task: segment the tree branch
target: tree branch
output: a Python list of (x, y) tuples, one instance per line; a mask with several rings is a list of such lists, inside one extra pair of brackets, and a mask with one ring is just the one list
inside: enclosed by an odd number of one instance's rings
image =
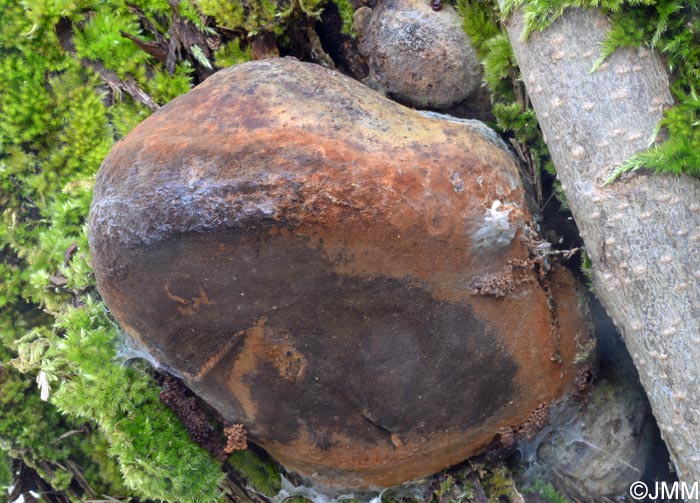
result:
[(667, 74), (658, 56), (645, 48), (618, 50), (594, 72), (590, 73), (610, 25), (598, 11), (570, 9), (548, 29), (523, 41), (523, 15), (515, 12), (507, 26), (513, 48), (569, 204), (593, 263), (593, 283), (597, 293), (622, 334), (639, 373), (680, 478), (690, 482), (700, 480), (700, 339), (700, 266), (700, 180), (691, 177), (641, 174), (627, 176), (612, 185), (603, 185), (611, 170), (633, 154), (646, 148), (666, 106), (672, 104)]

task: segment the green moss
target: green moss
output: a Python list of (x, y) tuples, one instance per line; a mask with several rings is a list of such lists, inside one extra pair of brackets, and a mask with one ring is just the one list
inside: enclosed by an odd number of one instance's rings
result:
[(12, 462), (11, 458), (4, 453), (5, 452), (0, 451), (0, 491), (4, 492), (12, 483), (13, 478), (12, 473)]
[(78, 56), (103, 62), (106, 67), (115, 71), (122, 78), (139, 73), (148, 60), (149, 56), (130, 40), (121, 36), (121, 31), (136, 36), (140, 35), (138, 20), (128, 12), (115, 10), (112, 5), (105, 5), (92, 12), (81, 30), (77, 30), (73, 39)]
[(116, 137), (123, 137), (137, 125), (150, 115), (150, 111), (140, 104), (135, 102), (129, 98), (125, 97), (123, 99), (115, 102), (108, 110), (109, 116), (109, 121)]
[[(496, 121), (492, 126), (506, 136), (511, 137), (517, 142), (528, 175), (535, 186), (539, 186), (543, 170), (555, 175), (550, 155), (529, 99), (507, 34), (503, 25), (497, 3), (490, 0), (457, 0), (457, 7), (463, 18), (463, 28), (474, 44), (484, 69), (484, 80), (490, 89), (493, 104), (492, 111)], [(566, 200), (558, 180), (554, 181), (554, 191), (563, 208), (567, 209)], [(545, 201), (537, 201), (543, 207)]]
[(215, 53), (215, 63), (218, 68), (223, 68), (251, 60), (250, 47), (243, 49), (241, 47), (241, 41), (239, 37), (237, 37), (232, 40), (222, 45)]
[(138, 494), (148, 498), (187, 502), (216, 501), (221, 497), (219, 486), (224, 476), (218, 465), (208, 454), (190, 441), (183, 425), (172, 412), (160, 403), (155, 383), (146, 375), (134, 369), (125, 367), (115, 362), (117, 333), (112, 323), (106, 318), (102, 305), (89, 297), (85, 297), (85, 306), (67, 311), (57, 318), (57, 327), (64, 334), (60, 340), (52, 339), (51, 346), (42, 360), (42, 369), (48, 374), (53, 372), (65, 381), (56, 391), (53, 400), (60, 410), (73, 416), (96, 421), (109, 443), (109, 453), (118, 460), (125, 485)]
[(342, 20), (342, 33), (348, 35), (355, 36), (356, 34), (353, 28), (354, 24), (353, 14), (355, 10), (353, 4), (350, 0), (332, 0), (336, 6), (338, 10), (340, 16)]
[[(70, 182), (93, 175), (99, 163), (114, 142), (114, 136), (103, 101), (104, 97), (97, 77), (75, 60), (63, 54), (46, 51), (42, 39), (24, 37), (19, 45), (11, 41), (3, 51), (8, 55), (0, 60), (4, 69), (0, 82), (6, 92), (0, 93), (0, 167), (0, 197), (5, 208), (0, 235), (3, 239), (5, 266), (19, 266), (24, 262), (27, 267), (15, 267), (15, 282), (22, 282), (23, 286), (13, 291), (0, 291), (6, 295), (17, 294), (38, 304), (47, 303), (50, 311), (54, 310), (58, 298), (51, 289), (47, 293), (45, 280), (57, 271), (64, 260), (63, 253), (73, 237), (82, 232), (81, 226), (90, 196), (73, 199), (61, 190)], [(48, 218), (55, 218), (55, 229), (46, 225)], [(51, 53), (49, 57), (41, 56), (43, 52)], [(13, 255), (16, 261), (7, 259)]]
[(643, 168), (653, 170), (657, 173), (666, 173), (677, 175), (684, 173), (700, 177), (700, 131), (698, 127), (700, 120), (697, 113), (700, 109), (700, 101), (693, 90), (690, 97), (682, 100), (678, 105), (666, 111), (659, 127), (666, 127), (669, 135), (668, 140), (634, 156), (613, 170), (606, 183), (611, 183), (625, 172), (633, 172)]
[(167, 103), (178, 96), (187, 92), (191, 89), (193, 85), (191, 77), (192, 68), (188, 62), (184, 62), (177, 66), (172, 76), (165, 69), (159, 68), (155, 69), (152, 76), (147, 83), (146, 90), (154, 99), (157, 103), (162, 104)]
[(458, 471), (454, 473), (446, 475), (440, 482), (438, 488), (433, 492), (432, 501), (436, 503), (449, 503), (461, 501), (469, 501), (473, 496), (473, 488), (471, 482), (465, 479), (471, 472)]
[(246, 28), (246, 17), (243, 2), (221, 2), (214, 0), (198, 0), (197, 5), (203, 13), (214, 18), (217, 25), (226, 28), (230, 30), (234, 30), (242, 27)]
[[(497, 462), (480, 462), (470, 461), (464, 464), (437, 475), (431, 486), (432, 492), (421, 498), (416, 499), (440, 503), (466, 502), (472, 501), (479, 487), (489, 503), (499, 503), (503, 501), (520, 501), (520, 497), (511, 471), (504, 464)], [(402, 501), (416, 501), (403, 499)]]
[(492, 93), (493, 101), (504, 105), (513, 103), (516, 99), (516, 92), (521, 95), (522, 91), (514, 89), (519, 73), (514, 54), (507, 35), (501, 23), (497, 4), (489, 0), (457, 0), (457, 8), (463, 18), (463, 29), (470, 38), (482, 63), (484, 70), (484, 79)]
[(244, 450), (242, 451), (235, 451), (230, 457), (228, 461), (235, 471), (236, 471), (246, 479), (248, 483), (255, 491), (271, 498), (281, 491), (281, 476), (275, 465), (270, 461), (265, 461), (250, 450)]
[(569, 500), (561, 494), (550, 484), (543, 481), (536, 481), (531, 485), (523, 488), (523, 493), (534, 494), (538, 495), (540, 498), (549, 503), (569, 503)]
[(83, 469), (83, 475), (89, 483), (96, 494), (119, 494), (124, 495), (132, 493), (123, 483), (119, 463), (114, 457), (109, 454), (109, 444), (103, 435), (97, 434), (90, 434), (85, 436), (83, 443), (83, 449), (89, 458), (84, 461), (81, 465)]
[(322, 10), (322, 6), (326, 0), (256, 0), (248, 2), (235, 1), (231, 2), (222, 2), (215, 0), (196, 0), (196, 5), (202, 13), (213, 18), (217, 26), (223, 27), (230, 31), (239, 32), (246, 36), (255, 35), (261, 32), (273, 32), (278, 35), (282, 35), (290, 22), (304, 16), (318, 18)]
[(527, 38), (533, 31), (542, 31), (562, 15), (567, 8), (574, 7), (600, 8), (611, 13), (620, 13), (628, 6), (648, 6), (656, 4), (656, 0), (505, 0), (502, 9), (504, 17), (509, 16), (515, 9), (522, 9), (524, 14), (525, 26), (524, 36)]
[(510, 471), (503, 466), (481, 471), (481, 484), (488, 499), (489, 503), (498, 503), (502, 501), (516, 501), (518, 492)]
[(502, 33), (499, 23), (499, 12), (496, 2), (476, 0), (457, 0), (456, 6), (463, 20), (463, 29), (470, 37), (472, 43), (481, 59), (490, 53), (486, 46), (490, 40)]
[[(10, 28), (0, 34), (0, 233), (0, 358), (0, 448), (37, 470), (48, 483), (74, 501), (84, 499), (75, 484), (98, 494), (189, 502), (217, 500), (221, 495), (219, 484), (224, 475), (218, 463), (190, 441), (182, 423), (158, 401), (158, 388), (152, 377), (114, 362), (118, 335), (102, 304), (97, 300), (87, 247), (86, 224), (94, 175), (113, 142), (148, 115), (146, 108), (122, 94), (110, 93), (96, 74), (59, 46), (54, 26), (61, 16), (74, 20), (75, 56), (94, 60), (137, 83), (162, 104), (191, 88), (191, 69), (186, 62), (177, 63), (173, 75), (120, 34), (120, 30), (142, 36), (139, 18), (124, 2), (16, 2), (0, 0), (4, 24)], [(48, 397), (40, 397), (37, 380)]]
[(516, 101), (516, 94), (522, 94), (523, 91), (517, 83), (519, 72), (512, 49), (500, 21), (499, 13), (493, 2), (489, 0), (458, 0), (457, 9), (463, 17), (463, 29), (472, 41), (484, 68), (484, 79), (491, 91), (494, 104), (499, 106), (501, 110), (494, 110), (494, 114), (499, 121), (498, 127), (501, 131), (512, 130), (518, 127), (512, 121), (512, 117), (528, 110)]
[(439, 490), (435, 493), (440, 497), (441, 497), (447, 493), (451, 488), (454, 483), (454, 480), (452, 476), (448, 476), (440, 483), (440, 487)]
[[(204, 52), (189, 48), (190, 63), (180, 54), (173, 68), (150, 56), (121, 32), (149, 42), (168, 36), (174, 17), (181, 16), (206, 35), (216, 34), (224, 42), (214, 56), (219, 68), (251, 59), (246, 37), (265, 30), (281, 34), (289, 24), (320, 13), (322, 0), (266, 0), (222, 3), (182, 0), (174, 13), (168, 0), (59, 0), (48, 2), (41, 0), (0, 0), (3, 22), (0, 43), (0, 450), (36, 469), (46, 481), (72, 501), (82, 501), (89, 494), (183, 502), (213, 502), (222, 498), (222, 466), (190, 440), (181, 422), (158, 399), (159, 389), (151, 373), (115, 362), (117, 342), (121, 336), (96, 292), (87, 243), (86, 224), (96, 171), (113, 144), (149, 115), (150, 110), (111, 82), (105, 82), (95, 69), (103, 68), (137, 86), (161, 105), (188, 91), (199, 76), (194, 73), (193, 63), (210, 64)], [(274, 465), (261, 461), (251, 453), (239, 453), (231, 463), (262, 492), (274, 494), (280, 485)], [(231, 30), (213, 31), (211, 20), (200, 9)]]
[[(3, 367), (0, 371), (0, 386), (2, 390), (0, 397), (0, 411), (2, 412), (0, 424), (0, 436), (3, 450), (13, 455), (20, 456), (25, 448), (31, 448), (36, 452), (37, 456), (46, 459), (56, 459), (56, 454), (49, 448), (51, 437), (51, 433), (58, 425), (58, 418), (49, 416), (53, 422), (45, 428), (37, 428), (31, 427), (35, 421), (36, 417), (45, 417), (48, 406), (42, 403), (35, 392), (31, 382), (23, 379), (13, 370)], [(29, 406), (15, 411), (14, 404), (22, 398), (26, 400)]]
[(589, 285), (592, 281), (592, 261), (590, 257), (585, 248), (582, 249), (581, 271), (586, 278), (587, 278)]

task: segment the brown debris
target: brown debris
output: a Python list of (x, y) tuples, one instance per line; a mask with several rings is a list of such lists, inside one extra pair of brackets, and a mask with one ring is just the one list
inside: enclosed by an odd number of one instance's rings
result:
[(513, 427), (504, 427), (498, 430), (497, 434), (489, 445), (483, 458), (490, 463), (501, 461), (505, 459), (512, 454), (520, 441), (532, 439), (547, 423), (549, 419), (550, 403), (543, 403), (533, 410), (524, 422), (517, 426)]
[(233, 424), (233, 425), (224, 429), (224, 433), (226, 437), (227, 441), (224, 451), (226, 454), (230, 454), (235, 451), (247, 449), (247, 432), (245, 428), (242, 424)]
[(483, 488), (476, 474), (471, 474), (469, 481), (471, 482), (473, 489), (473, 499), (474, 503), (488, 503), (489, 500), (487, 498)]
[(392, 433), (390, 437), (391, 443), (397, 448), (403, 447), (405, 445), (403, 441), (401, 439), (396, 433)]
[(64, 255), (64, 266), (68, 266), (73, 256), (77, 250), (78, 246), (76, 242), (72, 242), (70, 246), (65, 250)]
[(229, 444), (224, 444), (224, 437), (212, 427), (206, 414), (199, 405), (196, 399), (181, 382), (169, 374), (161, 375), (162, 389), (158, 396), (161, 402), (168, 406), (184, 424), (191, 440), (218, 458), (223, 460), (231, 451), (227, 451)]
[(215, 33), (203, 33), (189, 20), (180, 16), (177, 0), (169, 0), (172, 12), (168, 33), (164, 35), (149, 20), (143, 10), (134, 4), (127, 3), (128, 7), (137, 14), (142, 24), (154, 37), (156, 41), (145, 41), (121, 31), (122, 36), (136, 43), (140, 48), (165, 65), (170, 75), (174, 74), (176, 64), (178, 60), (187, 59), (192, 63), (200, 80), (204, 80), (214, 72), (213, 68), (211, 63), (207, 64), (197, 56), (198, 52), (211, 62), (213, 58), (213, 51), (221, 45), (221, 37)]
[(253, 36), (248, 39), (250, 46), (252, 59), (257, 60), (274, 58), (279, 57), (279, 50), (277, 47), (275, 34), (271, 32), (263, 32)]
[(532, 412), (525, 422), (516, 429), (516, 434), (518, 439), (530, 439), (542, 429), (549, 419), (550, 405), (549, 403), (543, 403)]
[(490, 464), (499, 463), (509, 458), (515, 451), (519, 439), (517, 428), (511, 427), (501, 427), (497, 433), (485, 449), (483, 454), (473, 458)]
[(584, 398), (587, 396), (594, 378), (594, 372), (591, 364), (585, 364), (577, 373), (574, 381), (576, 385), (578, 394), (577, 397), (580, 398)]
[(549, 419), (550, 403), (543, 403), (533, 410), (524, 422), (517, 426), (511, 428), (511, 426), (500, 428), (495, 436), (486, 449), (484, 454), (480, 459), (489, 463), (495, 463), (503, 461), (513, 454), (519, 442), (525, 440), (531, 440), (547, 423)]
[(505, 297), (509, 293), (513, 291), (517, 286), (528, 283), (532, 283), (534, 279), (532, 272), (535, 267), (535, 260), (531, 259), (524, 260), (520, 259), (508, 260), (507, 264), (500, 272), (486, 275), (476, 280), (473, 284), (472, 295), (476, 295), (493, 296), (497, 298)]
[(517, 432), (513, 428), (507, 427), (505, 428), (501, 428), (498, 432), (497, 438), (501, 449), (508, 451), (513, 450), (517, 444), (518, 438)]
[(61, 273), (56, 274), (49, 277), (50, 285), (47, 287), (52, 288), (58, 288), (66, 286), (69, 280)]

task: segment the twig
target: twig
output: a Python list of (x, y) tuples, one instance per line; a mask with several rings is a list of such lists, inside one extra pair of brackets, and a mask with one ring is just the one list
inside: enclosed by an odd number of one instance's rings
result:
[[(89, 68), (96, 72), (105, 83), (113, 89), (123, 90), (133, 98), (146, 106), (152, 111), (157, 111), (160, 107), (136, 82), (133, 77), (129, 76), (126, 80), (121, 80), (118, 75), (114, 71), (106, 69), (102, 63), (98, 61), (91, 60), (87, 58), (81, 58), (80, 61), (85, 68)], [(75, 56), (75, 49), (72, 38), (73, 32), (73, 27), (71, 21), (65, 18), (61, 18), (55, 28), (57, 37), (62, 48), (71, 55)]]
[(95, 499), (85, 500), (85, 502), (83, 503), (124, 503), (123, 501), (109, 496), (107, 495), (103, 495), (104, 499)]
[(57, 443), (62, 440), (71, 436), (82, 433), (86, 433), (85, 432), (83, 429), (73, 430), (64, 433), (58, 437), (53, 441), (53, 443)]

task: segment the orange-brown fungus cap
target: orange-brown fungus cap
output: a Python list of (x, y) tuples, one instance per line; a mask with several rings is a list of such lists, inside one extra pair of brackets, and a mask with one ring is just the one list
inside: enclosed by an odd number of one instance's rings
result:
[(574, 381), (576, 342), (586, 336), (571, 277), (557, 268), (549, 278), (556, 310), (532, 269), (518, 272), (518, 284), (503, 297), (475, 294), (475, 285), (530, 257), (520, 237), (527, 214), (518, 172), (511, 156), (466, 125), (424, 116), (386, 99), (357, 82), (329, 70), (292, 59), (273, 59), (248, 63), (223, 70), (152, 115), (115, 146), (98, 173), (90, 220), (90, 244), (99, 290), (115, 317), (129, 334), (147, 346), (158, 360), (182, 374), (188, 385), (232, 423), (245, 425), (249, 440), (265, 448), (287, 468), (339, 487), (362, 489), (393, 485), (441, 470), (484, 448), (501, 428), (520, 425), (538, 406), (566, 393)]

